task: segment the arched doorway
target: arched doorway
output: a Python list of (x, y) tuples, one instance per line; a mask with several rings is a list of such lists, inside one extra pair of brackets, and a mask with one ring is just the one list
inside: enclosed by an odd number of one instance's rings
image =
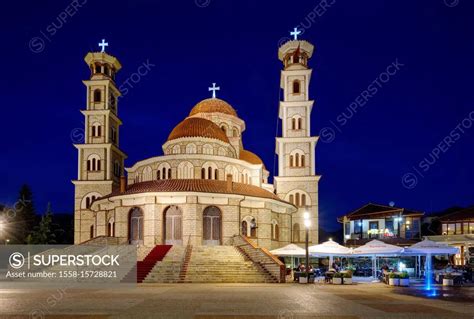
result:
[(165, 244), (176, 245), (182, 245), (183, 241), (182, 240), (182, 213), (181, 209), (177, 206), (172, 205), (168, 207), (164, 212), (165, 226), (164, 232)]
[(221, 245), (221, 213), (220, 209), (214, 206), (209, 206), (204, 210), (203, 215), (203, 245)]
[(129, 240), (131, 244), (143, 244), (143, 228), (144, 230), (143, 223), (143, 212), (140, 208), (136, 207), (132, 209), (131, 210), (129, 214)]

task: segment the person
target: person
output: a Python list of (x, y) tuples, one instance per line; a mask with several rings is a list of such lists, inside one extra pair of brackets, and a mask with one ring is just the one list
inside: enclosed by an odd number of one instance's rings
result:
[(333, 261), (332, 268), (337, 272), (339, 272), (339, 268), (337, 264), (334, 262)]

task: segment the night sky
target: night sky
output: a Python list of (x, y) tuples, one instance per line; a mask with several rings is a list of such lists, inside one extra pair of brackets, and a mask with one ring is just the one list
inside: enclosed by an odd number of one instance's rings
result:
[(9, 1), (3, 4), (0, 14), (2, 76), (0, 80), (1, 114), (0, 137), (0, 203), (14, 204), (20, 184), (27, 183), (32, 186), (38, 211), (43, 212), (49, 200), (55, 212), (73, 212), (73, 181), (77, 174), (77, 150), (71, 145), (81, 137), (83, 117), (78, 110), (85, 108), (86, 90), (81, 81), (88, 78), (89, 70), (83, 59), (87, 52), (99, 50), (97, 44), (104, 37), (110, 45), (106, 50), (121, 61), (123, 68), (117, 76), (117, 85), (121, 87), (144, 62), (153, 65), (150, 69), (119, 101), (119, 115), (124, 123), (120, 131), (121, 147), (128, 155), (127, 168), (139, 160), (162, 154), (161, 146), (174, 126), (185, 118), (195, 104), (210, 95), (207, 89), (213, 81), (221, 87), (218, 96), (231, 104), (248, 126), (244, 134), (244, 147), (261, 156), (273, 176), (275, 151), (281, 63), (277, 57), (278, 47), (296, 25), (304, 30), (301, 38), (314, 44), (316, 49), (310, 64), (314, 70), (309, 93), (315, 101), (312, 117), (312, 134), (325, 136), (317, 144), (316, 170), (322, 176), (319, 187), (321, 225), (327, 229), (339, 227), (335, 218), (369, 202), (387, 204), (392, 201), (398, 206), (430, 212), (453, 206), (474, 204), (474, 126), (473, 79), (474, 69), (474, 2), (469, 0), (379, 1), (318, 0), (314, 1), (197, 0), (163, 1), (119, 1), (77, 0), (72, 1)]

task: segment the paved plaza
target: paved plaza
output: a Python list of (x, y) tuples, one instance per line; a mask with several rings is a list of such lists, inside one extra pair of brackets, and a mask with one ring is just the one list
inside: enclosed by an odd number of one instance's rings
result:
[(282, 319), (307, 318), (474, 318), (474, 287), (465, 287), (426, 293), (415, 288), (390, 288), (380, 283), (365, 283), (348, 286), (340, 286), (313, 284), (306, 285), (296, 284), (171, 284), (141, 285), (133, 289), (81, 289), (69, 289), (65, 291), (54, 289), (0, 289), (0, 318), (200, 318), (278, 318)]

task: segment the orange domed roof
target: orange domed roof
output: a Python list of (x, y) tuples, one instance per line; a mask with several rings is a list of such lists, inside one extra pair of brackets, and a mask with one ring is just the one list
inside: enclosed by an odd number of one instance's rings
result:
[(200, 113), (222, 113), (232, 115), (237, 117), (237, 113), (232, 106), (223, 100), (216, 98), (210, 98), (201, 101), (194, 106), (189, 115), (190, 116)]
[(225, 133), (216, 124), (209, 120), (197, 117), (193, 117), (191, 118), (187, 118), (181, 122), (173, 129), (168, 138), (168, 141), (184, 137), (201, 137), (217, 139), (227, 143), (230, 143)]
[(265, 166), (263, 162), (259, 156), (254, 153), (247, 150), (241, 149), (239, 158), (251, 164), (261, 164), (264, 166)]

